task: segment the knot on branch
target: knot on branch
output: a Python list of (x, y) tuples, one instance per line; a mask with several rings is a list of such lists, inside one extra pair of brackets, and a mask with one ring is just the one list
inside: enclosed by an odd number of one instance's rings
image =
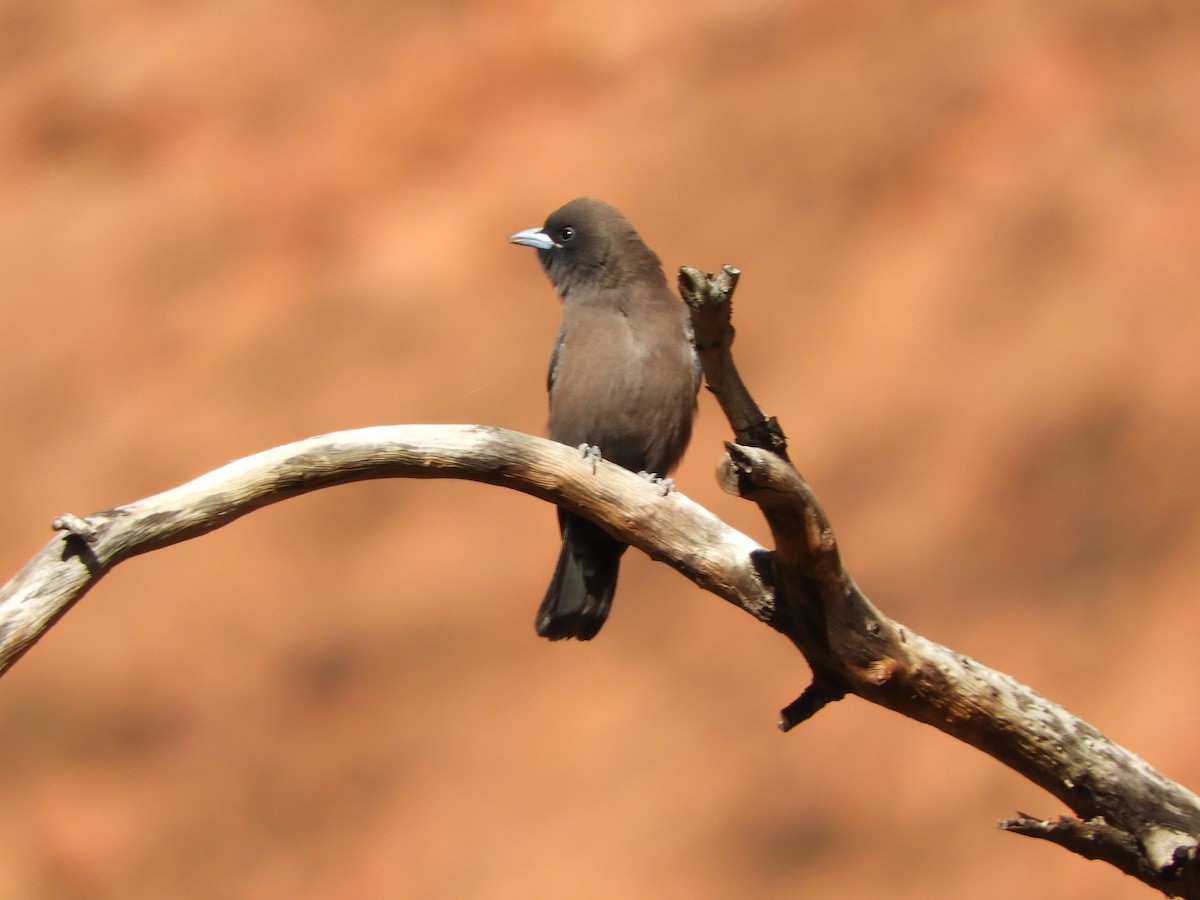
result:
[[(894, 658), (888, 657), (883, 657), (870, 661), (864, 669), (859, 670), (859, 676), (863, 682), (875, 688), (881, 688), (888, 684), (903, 668), (902, 664)], [(877, 633), (878, 628), (870, 628), (871, 633)]]
[(98, 539), (100, 530), (97, 524), (84, 517), (81, 517), (71, 513), (64, 513), (55, 517), (50, 525), (54, 531), (66, 532), (77, 537), (87, 543), (93, 543)]

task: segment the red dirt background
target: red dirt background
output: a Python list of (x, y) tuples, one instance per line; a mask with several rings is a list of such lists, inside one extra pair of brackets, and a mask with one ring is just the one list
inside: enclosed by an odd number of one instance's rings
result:
[[(740, 265), (737, 358), (758, 399), (785, 424), (798, 463), (830, 511), (855, 577), (877, 604), (910, 626), (1035, 685), (1184, 783), (1200, 786), (1200, 696), (1194, 671), (1200, 573), (1200, 8), (1180, 0), (924, 3), (760, 0), (594, 4), (237, 0), (73, 3), (15, 0), (0, 5), (0, 412), (5, 423), (1, 569), (12, 574), (45, 539), (55, 513), (87, 513), (174, 486), (227, 460), (315, 433), (387, 422), (480, 422), (539, 432), (557, 304), (530, 254), (505, 238), (584, 192), (620, 205), (669, 265)], [(807, 682), (801, 659), (774, 633), (636, 553), (628, 557), (613, 620), (591, 645), (538, 642), (531, 623), (556, 551), (551, 509), (518, 494), (471, 484), (388, 481), (330, 490), (261, 511), (212, 535), (121, 565), (2, 680), (0, 706), (0, 896), (16, 898), (637, 897), (1146, 898), (1150, 892), (1111, 869), (993, 827), (1016, 809), (1054, 817), (1062, 805), (969, 747), (852, 698), (783, 737), (774, 716)], [(679, 489), (765, 542), (755, 510), (717, 490), (712, 471), (728, 429), (707, 396)]]

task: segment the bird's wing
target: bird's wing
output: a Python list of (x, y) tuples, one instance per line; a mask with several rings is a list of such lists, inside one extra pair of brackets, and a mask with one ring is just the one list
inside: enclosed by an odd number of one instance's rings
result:
[(547, 376), (547, 393), (552, 392), (554, 384), (559, 353), (564, 341), (564, 333), (560, 330), (556, 338), (555, 343), (550, 360)]

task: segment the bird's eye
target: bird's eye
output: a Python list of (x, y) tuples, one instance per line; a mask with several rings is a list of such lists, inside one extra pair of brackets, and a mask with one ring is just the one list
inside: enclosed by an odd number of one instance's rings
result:
[(576, 233), (574, 228), (567, 226), (560, 230), (558, 235), (560, 243), (566, 243), (570, 241), (574, 238)]

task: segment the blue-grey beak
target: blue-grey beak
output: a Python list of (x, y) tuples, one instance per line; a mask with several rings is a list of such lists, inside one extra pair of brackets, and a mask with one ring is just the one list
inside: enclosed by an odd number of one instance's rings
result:
[(533, 247), (539, 250), (561, 249), (561, 245), (557, 244), (541, 227), (522, 230), (512, 235), (509, 239), (512, 243)]

